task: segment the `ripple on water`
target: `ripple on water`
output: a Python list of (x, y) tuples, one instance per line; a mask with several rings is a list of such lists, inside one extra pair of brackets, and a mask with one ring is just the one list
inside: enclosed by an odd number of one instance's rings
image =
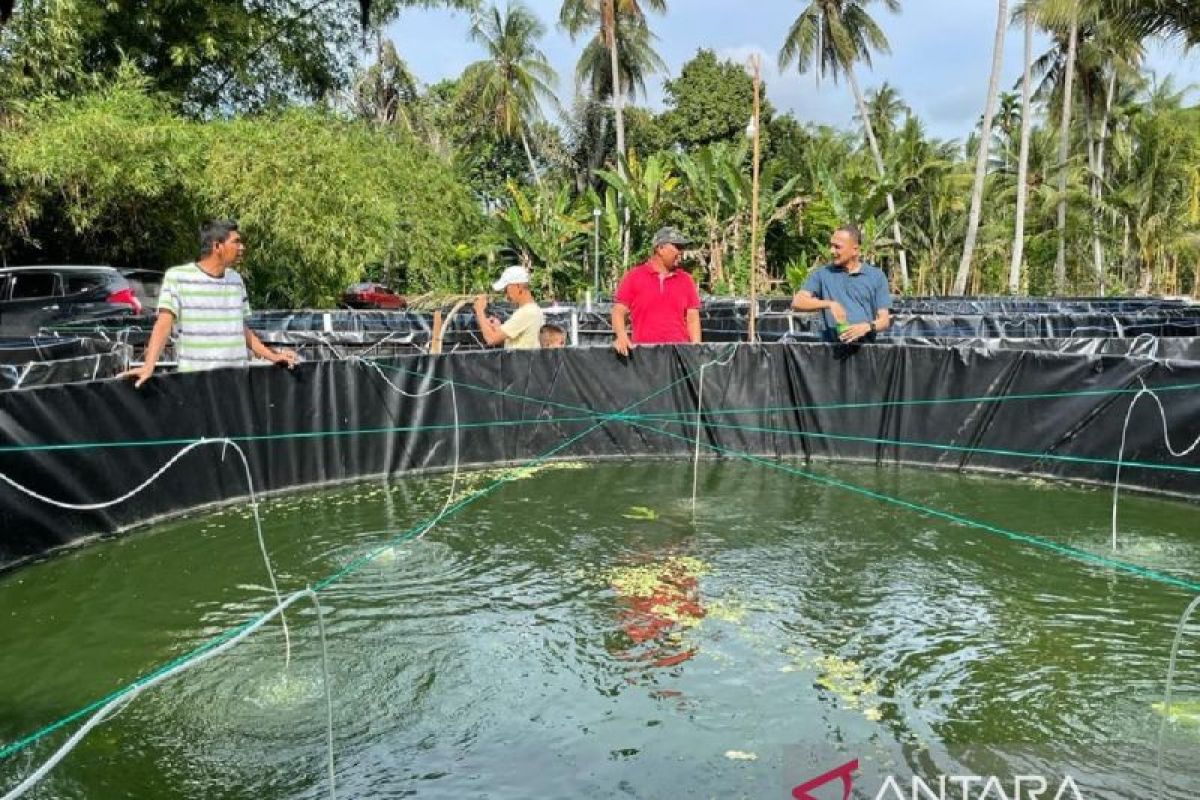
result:
[[(1188, 599), (1175, 589), (942, 520), (935, 520), (762, 468), (702, 463), (694, 514), (691, 464), (652, 463), (530, 472), (443, 521), (419, 541), (399, 535), (439, 512), (450, 488), (448, 475), (272, 499), (266, 506), (264, 532), (285, 593), (354, 565), (354, 570), (320, 593), (328, 628), (339, 784), (345, 797), (772, 796), (800, 753), (850, 747), (872, 765), (953, 766), (958, 746), (986, 742), (1039, 749), (1053, 745), (1091, 765), (1112, 741), (1134, 748), (1115, 780), (1142, 787), (1152, 776), (1163, 674), (1176, 619)], [(245, 644), (140, 699), (103, 729), (106, 736), (65, 762), (57, 797), (118, 796), (116, 772), (143, 796), (313, 797), (320, 794), (324, 765), (324, 689), (314, 609), (298, 605), (289, 612), (291, 662), (285, 665), (281, 627), (272, 622)], [(57, 580), (55, 594), (0, 581), (0, 607), (39, 609), (13, 618), (13, 637), (44, 654), (37, 663), (67, 663), (82, 632), (101, 625), (109, 652), (97, 652), (90, 671), (27, 670), (10, 648), (0, 654), (0, 684), (16, 686), (19, 708), (41, 697), (88, 699), (271, 607), (272, 596), (246, 521), (224, 511), (129, 538), (121, 546), (121, 584), (137, 594), (136, 616), (93, 600), (89, 589), (111, 569), (113, 542), (22, 574)], [(992, 520), (1097, 554), (1105, 553), (1108, 509), (1105, 494), (1054, 487), (1055, 517), (1046, 517), (1046, 487), (948, 474), (823, 465), (812, 470), (958, 514)], [(1144, 567), (1191, 575), (1200, 570), (1200, 545), (1178, 532), (1195, 509), (1130, 496), (1121, 514), (1131, 522), (1116, 556)], [(1199, 654), (1190, 646), (1181, 654), (1178, 701), (1168, 723), (1168, 743), (1178, 750), (1198, 743)], [(33, 720), (0, 706), (0, 732), (24, 730)], [(73, 620), (66, 633), (37, 622), (56, 616)], [(491, 473), (464, 479), (459, 492), (495, 479)], [(114, 742), (132, 761), (121, 767)], [(1187, 782), (1172, 774), (1178, 798)]]

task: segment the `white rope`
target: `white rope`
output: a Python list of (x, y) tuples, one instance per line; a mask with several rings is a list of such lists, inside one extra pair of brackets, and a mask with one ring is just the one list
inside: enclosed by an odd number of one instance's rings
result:
[[(188, 444), (143, 482), (121, 496), (105, 501), (93, 503), (72, 503), (55, 499), (39, 493), (19, 483), (4, 473), (0, 472), (0, 480), (23, 494), (47, 504), (70, 510), (84, 511), (99, 510), (118, 505), (142, 492), (191, 451), (206, 445), (220, 444), (222, 448), (221, 457), (223, 462), (226, 448), (232, 447), (240, 457), (246, 479), (258, 542), (261, 550), (272, 590), (277, 603), (282, 601), (265, 543), (254, 485), (247, 457), (239, 445), (228, 438), (211, 439), (203, 438)], [(290, 638), (285, 617), (281, 616), (285, 645), (285, 661), (290, 664)]]
[(28, 375), (35, 362), (28, 362), (21, 371), (12, 387), (14, 389), (19, 389), (22, 384)]
[[(354, 355), (349, 359), (373, 370), (380, 379), (400, 395), (410, 398), (421, 398), (429, 396), (447, 387), (450, 387), (454, 424), (454, 454), (451, 486), (443, 507), (414, 539), (420, 540), (444, 518), (456, 495), (460, 469), (460, 421), (455, 382), (443, 379), (439, 385), (429, 390), (415, 392), (408, 392), (390, 380), (377, 363)], [(426, 381), (439, 380), (433, 377), (434, 362), (430, 360), (430, 371), (423, 377)]]
[(1133, 351), (1143, 339), (1150, 342), (1151, 346), (1149, 358), (1157, 358), (1157, 354), (1160, 341), (1159, 337), (1147, 332), (1136, 335), (1131, 341), (1130, 347), (1127, 354), (1133, 355)]
[(411, 344), (415, 335), (411, 331), (402, 338), (397, 338), (400, 332), (394, 331), (389, 333), (382, 339), (358, 354), (360, 358), (365, 358), (374, 351), (377, 350), (390, 341), (394, 340), (400, 344)]
[(1156, 772), (1156, 795), (1161, 800), (1163, 791), (1163, 759), (1165, 732), (1170, 716), (1170, 710), (1177, 655), (1187, 621), (1200, 604), (1200, 596), (1196, 596), (1185, 610), (1177, 627), (1171, 650), (1165, 688), (1162, 715), (1157, 735), (1156, 747), (1157, 751)]
[(310, 598), (316, 607), (321, 645), (322, 668), (327, 710), (326, 728), (328, 758), (329, 798), (336, 800), (333, 742), (332, 695), (329, 676), (326, 634), (323, 611), (317, 595), (310, 587), (291, 595), (235, 636), (215, 647), (151, 678), (143, 683), (133, 685), (129, 690), (110, 701), (88, 719), (51, 757), (0, 800), (16, 800), (32, 788), (68, 755), (86, 735), (116, 712), (120, 711), (142, 692), (227, 651), (243, 641), (278, 614), (282, 619), (284, 610), (302, 598)]
[(693, 462), (692, 501), (693, 518), (696, 510), (698, 486), (698, 472), (701, 438), (704, 382), (704, 374), (707, 367), (712, 366), (727, 366), (737, 351), (735, 344), (724, 361), (718, 358), (705, 363), (700, 366), (698, 380), (698, 394)]
[(1114, 484), (1111, 514), (1111, 544), (1114, 552), (1117, 548), (1117, 537), (1118, 503), (1120, 488), (1121, 473), (1129, 423), (1136, 404), (1143, 395), (1149, 395), (1157, 406), (1162, 426), (1164, 443), (1170, 455), (1175, 458), (1184, 458), (1200, 445), (1200, 435), (1187, 447), (1179, 451), (1175, 450), (1172, 444), (1164, 407), (1157, 394), (1146, 387), (1144, 381), (1139, 377), (1142, 388), (1134, 396), (1125, 415), (1119, 449)]

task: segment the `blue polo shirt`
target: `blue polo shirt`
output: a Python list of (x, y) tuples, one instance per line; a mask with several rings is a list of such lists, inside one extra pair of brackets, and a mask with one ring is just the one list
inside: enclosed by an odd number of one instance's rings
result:
[[(818, 299), (836, 301), (845, 309), (848, 323), (853, 324), (873, 321), (879, 309), (890, 309), (891, 297), (887, 279), (883, 271), (864, 262), (856, 273), (849, 273), (844, 269), (831, 264), (819, 268), (810, 273), (802, 288)], [(823, 313), (827, 334), (834, 334), (837, 324), (827, 308)]]

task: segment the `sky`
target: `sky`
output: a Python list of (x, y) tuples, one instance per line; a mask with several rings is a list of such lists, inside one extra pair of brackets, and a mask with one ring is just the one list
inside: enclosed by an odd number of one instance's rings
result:
[[(886, 81), (898, 89), (902, 98), (920, 116), (931, 136), (963, 140), (981, 115), (986, 94), (997, 15), (996, 3), (991, 0), (903, 0), (903, 12), (893, 15), (876, 3), (870, 10), (888, 38), (893, 53), (876, 57), (870, 70), (860, 67), (859, 80), (865, 91)], [(800, 121), (850, 127), (855, 112), (848, 86), (823, 81), (819, 87), (812, 74), (800, 75), (792, 68), (781, 75), (776, 57), (788, 28), (805, 4), (802, 0), (670, 0), (668, 14), (649, 17), (661, 56), (673, 76), (702, 47), (714, 50), (721, 57), (744, 62), (753, 52), (761, 53), (768, 98), (779, 112), (791, 111)], [(387, 32), (415, 74), (427, 83), (457, 76), (466, 65), (482, 57), (482, 49), (468, 40), (469, 14), (440, 10), (406, 10)], [(561, 0), (525, 0), (526, 4), (548, 28), (541, 47), (559, 75), (558, 95), (568, 107), (574, 88), (574, 69), (583, 41), (573, 42), (556, 25)], [(1178, 87), (1200, 83), (1200, 48), (1187, 54), (1178, 45), (1153, 43), (1149, 49), (1148, 65), (1159, 78), (1172, 74)], [(1021, 80), (1023, 35), (1020, 27), (1009, 27), (1006, 38), (1001, 90), (1013, 90)], [(635, 102), (658, 110), (663, 106), (663, 80), (671, 75), (657, 75), (647, 82), (647, 93)], [(1049, 48), (1046, 38), (1035, 39), (1036, 55)]]

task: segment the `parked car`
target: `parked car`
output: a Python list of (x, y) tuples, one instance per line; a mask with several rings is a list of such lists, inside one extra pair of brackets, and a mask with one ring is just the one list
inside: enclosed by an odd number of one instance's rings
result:
[(398, 294), (383, 284), (371, 282), (355, 283), (347, 288), (341, 295), (341, 304), (350, 308), (373, 309), (404, 309), (407, 305), (406, 298)]
[(59, 325), (86, 318), (141, 313), (142, 307), (129, 282), (115, 269), (105, 266), (21, 266), (0, 268), (0, 332), (6, 335), (27, 335), (35, 333), (44, 325)]
[(152, 313), (156, 310), (159, 296), (165, 272), (153, 270), (134, 268), (120, 269), (120, 274), (128, 281), (144, 312)]

